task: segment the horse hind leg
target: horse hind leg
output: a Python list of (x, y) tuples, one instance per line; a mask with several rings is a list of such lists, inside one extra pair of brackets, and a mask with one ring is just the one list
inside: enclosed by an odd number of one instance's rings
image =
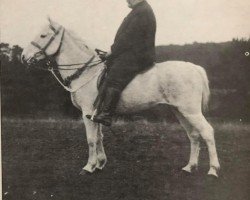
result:
[(209, 155), (210, 161), (210, 168), (208, 174), (208, 175), (212, 175), (218, 177), (218, 173), (220, 169), (220, 166), (217, 154), (216, 146), (214, 136), (214, 130), (210, 124), (208, 122), (203, 115), (200, 117), (203, 124), (204, 124), (204, 128), (202, 129), (200, 133), (202, 137), (205, 141), (208, 148)]
[(215, 143), (214, 134), (214, 130), (210, 124), (209, 124), (205, 118), (202, 113), (196, 114), (183, 114), (183, 111), (182, 113), (185, 118), (190, 124), (193, 128), (193, 132), (195, 132), (201, 136), (205, 141), (206, 145), (207, 145), (208, 149), (210, 164), (210, 168), (208, 174), (211, 175), (218, 177), (218, 172), (220, 168), (220, 166), (217, 154)]
[(184, 116), (177, 110), (173, 109), (174, 114), (175, 114), (178, 119), (180, 123), (186, 131), (189, 139), (190, 141), (191, 148), (190, 149), (190, 156), (188, 164), (184, 167), (181, 169), (189, 173), (193, 172), (193, 170), (197, 170), (198, 166), (199, 153), (200, 149), (200, 143), (199, 139), (200, 135), (199, 134), (192, 126)]

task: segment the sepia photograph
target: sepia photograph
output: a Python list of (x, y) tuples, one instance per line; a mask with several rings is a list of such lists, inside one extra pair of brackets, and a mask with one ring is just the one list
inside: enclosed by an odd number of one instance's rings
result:
[(1, 0), (0, 4), (1, 128), (1, 200), (47, 200), (51, 199), (64, 200), (248, 200), (250, 196), (250, 28), (250, 1), (243, 0), (75, 0)]

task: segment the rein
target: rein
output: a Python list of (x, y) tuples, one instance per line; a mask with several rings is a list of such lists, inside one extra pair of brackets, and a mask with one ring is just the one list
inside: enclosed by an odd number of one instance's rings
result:
[[(60, 70), (64, 71), (68, 71), (80, 69), (84, 67), (86, 67), (84, 66), (88, 63), (87, 62), (85, 63), (70, 64), (58, 65), (57, 64), (57, 68), (53, 68), (54, 71), (58, 71)], [(44, 67), (34, 66), (34, 68), (41, 70), (47, 71), (51, 71), (51, 67), (47, 68), (49, 69), (42, 68)], [(101, 60), (95, 60), (97, 61), (93, 61), (89, 64), (93, 64), (92, 63), (96, 65), (101, 64), (99, 63), (103, 63), (103, 61)], [(62, 68), (59, 66), (75, 66), (77, 65), (81, 65), (83, 66), (72, 68)]]
[[(100, 71), (102, 71), (105, 69), (98, 70), (97, 73), (96, 73), (90, 78), (82, 84), (81, 84), (77, 87), (73, 89), (72, 89), (65, 85), (67, 84), (63, 83), (64, 81), (65, 80), (60, 80), (60, 78), (58, 77), (53, 69), (48, 69), (48, 71), (50, 71), (53, 75), (55, 78), (65, 90), (72, 93), (75, 92), (85, 85), (87, 84), (94, 78), (100, 74)], [(97, 65), (91, 65), (93, 66), (88, 66), (90, 67), (95, 66)]]
[[(75, 92), (86, 84), (99, 74), (99, 71), (92, 77), (88, 81), (74, 89), (74, 90), (69, 87), (72, 81), (79, 78), (84, 71), (88, 68), (93, 67), (103, 62), (100, 58), (100, 60), (93, 61), (96, 56), (94, 54), (87, 62), (81, 63), (66, 64), (62, 64), (58, 65), (54, 57), (60, 50), (62, 42), (61, 42), (59, 47), (55, 54), (50, 56), (51, 55), (47, 55), (46, 50), (53, 41), (57, 35), (58, 35), (62, 28), (61, 26), (60, 26), (57, 31), (53, 26), (50, 25), (50, 29), (54, 32), (54, 35), (52, 36), (44, 47), (42, 47), (37, 43), (33, 41), (30, 43), (34, 46), (40, 50), (40, 51), (36, 53), (32, 59), (33, 61), (37, 61), (37, 57), (41, 55), (42, 53), (45, 57), (45, 63), (47, 67), (48, 68), (37, 67), (39, 66), (34, 66), (35, 68), (51, 72), (59, 83), (63, 86), (64, 89), (70, 92)], [(69, 76), (64, 80), (58, 72), (60, 70), (76, 70), (76, 72)], [(65, 68), (63, 67), (78, 66), (76, 65), (80, 65), (82, 66), (71, 68)], [(65, 30), (63, 27), (62, 39), (64, 34)], [(97, 50), (100, 51), (102, 50)]]

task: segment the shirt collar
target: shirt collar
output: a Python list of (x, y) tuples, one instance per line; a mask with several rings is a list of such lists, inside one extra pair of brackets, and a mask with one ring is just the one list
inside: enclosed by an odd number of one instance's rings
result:
[(137, 4), (132, 8), (133, 10), (136, 9), (136, 8), (141, 6), (142, 5), (146, 4), (147, 2), (148, 1), (144, 1), (140, 2)]

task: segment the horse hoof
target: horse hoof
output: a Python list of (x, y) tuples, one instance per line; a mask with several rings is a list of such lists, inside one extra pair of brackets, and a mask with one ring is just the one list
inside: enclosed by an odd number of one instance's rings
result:
[(212, 175), (212, 173), (208, 173), (208, 176), (211, 177), (218, 179), (216, 178), (218, 178), (218, 174), (213, 173)]
[(217, 171), (218, 171), (215, 167), (211, 167), (208, 173), (208, 175), (213, 177), (218, 178), (218, 174)]
[(90, 175), (91, 173), (83, 169), (82, 169), (79, 174), (80, 175), (84, 176), (85, 175)]
[(184, 172), (187, 174), (191, 174), (192, 172), (191, 167), (189, 166), (185, 166), (187, 167), (183, 167), (182, 170)]

